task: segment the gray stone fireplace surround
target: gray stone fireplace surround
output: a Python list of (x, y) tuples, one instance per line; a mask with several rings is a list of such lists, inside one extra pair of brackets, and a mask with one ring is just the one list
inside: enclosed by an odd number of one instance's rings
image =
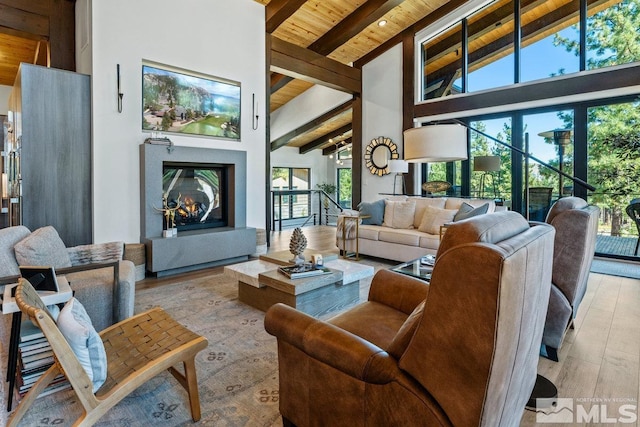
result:
[[(147, 270), (156, 275), (161, 276), (208, 267), (243, 261), (256, 251), (256, 229), (246, 227), (247, 174), (246, 153), (242, 151), (172, 146), (151, 144), (140, 144), (140, 192), (141, 196), (140, 209), (141, 242), (146, 245), (146, 254)], [(176, 237), (162, 238), (162, 213), (155, 209), (163, 206), (163, 194), (162, 179), (164, 162), (204, 164), (209, 163), (228, 167), (228, 226), (198, 230), (180, 231)]]

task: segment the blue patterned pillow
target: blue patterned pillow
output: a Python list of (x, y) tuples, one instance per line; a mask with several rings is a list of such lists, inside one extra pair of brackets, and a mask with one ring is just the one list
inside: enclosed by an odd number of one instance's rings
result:
[(359, 212), (361, 216), (369, 216), (369, 218), (362, 218), (362, 225), (382, 225), (384, 215), (385, 203), (383, 198), (379, 200), (371, 203), (367, 202), (363, 202), (359, 203), (357, 207)]

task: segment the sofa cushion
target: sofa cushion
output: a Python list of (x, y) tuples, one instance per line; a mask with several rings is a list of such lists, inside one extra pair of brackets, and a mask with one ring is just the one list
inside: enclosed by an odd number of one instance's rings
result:
[(62, 334), (65, 338), (93, 384), (93, 392), (95, 393), (105, 381), (107, 376), (107, 358), (105, 348), (101, 338), (93, 326), (90, 318), (81, 303), (76, 298), (72, 298), (65, 305), (58, 317), (57, 324)]
[(384, 230), (383, 226), (364, 225), (359, 226), (359, 238), (369, 240), (375, 241), (379, 240), (379, 234), (380, 230)]
[(361, 216), (369, 216), (370, 218), (362, 218), (362, 224), (367, 225), (382, 225), (384, 216), (385, 204), (384, 198), (374, 202), (362, 202), (358, 204), (358, 210)]
[(384, 229), (384, 228), (379, 231), (378, 240), (390, 243), (401, 244), (407, 246), (419, 246), (420, 237), (420, 233), (418, 233), (413, 229), (409, 230), (405, 229)]
[(19, 265), (48, 266), (52, 266), (55, 268), (71, 267), (71, 262), (64, 243), (53, 226), (47, 226), (38, 229), (16, 244), (14, 248), (16, 259)]
[(419, 228), (420, 231), (435, 235), (439, 235), (440, 231), (440, 226), (453, 221), (455, 215), (458, 211), (454, 209), (450, 210), (437, 208), (428, 206), (425, 209)]
[(463, 202), (458, 211), (455, 215), (453, 219), (454, 222), (473, 217), (478, 215), (485, 214), (488, 212), (489, 205), (490, 204), (486, 203), (478, 207), (475, 207), (465, 202)]
[(419, 244), (421, 248), (436, 250), (439, 248), (440, 242), (440, 236), (438, 235), (429, 234), (425, 233), (421, 233)]
[(385, 200), (384, 220), (382, 225), (387, 227), (403, 229), (413, 228), (415, 209), (415, 201), (412, 200), (398, 201)]
[(443, 198), (416, 197), (411, 200), (415, 200), (416, 206), (414, 217), (414, 228), (419, 228), (426, 207), (429, 206), (439, 208), (445, 208), (445, 199)]
[(16, 276), (20, 274), (18, 263), (15, 256), (14, 248), (16, 244), (25, 238), (30, 234), (30, 230), (26, 227), (22, 225), (0, 229), (0, 277)]

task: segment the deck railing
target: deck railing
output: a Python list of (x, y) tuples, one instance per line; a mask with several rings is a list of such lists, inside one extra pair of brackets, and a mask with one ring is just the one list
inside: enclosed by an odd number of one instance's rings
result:
[(285, 228), (299, 227), (311, 223), (314, 225), (336, 225), (338, 216), (343, 209), (331, 196), (321, 190), (271, 190), (271, 204), (272, 230), (281, 230)]

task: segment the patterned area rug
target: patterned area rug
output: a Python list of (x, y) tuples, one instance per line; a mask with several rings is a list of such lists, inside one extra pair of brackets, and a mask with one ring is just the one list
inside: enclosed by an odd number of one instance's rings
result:
[[(278, 409), (277, 341), (264, 330), (264, 313), (237, 301), (237, 282), (221, 273), (214, 275), (173, 285), (165, 285), (136, 292), (136, 314), (154, 306), (161, 306), (178, 321), (209, 340), (208, 348), (198, 354), (196, 360), (202, 417), (198, 425), (225, 426), (283, 426)], [(183, 426), (192, 425), (186, 392), (169, 373), (165, 372), (145, 384), (107, 413), (96, 426)], [(81, 406), (72, 391), (68, 390), (39, 398), (23, 419), (21, 426), (70, 426), (81, 413)], [(361, 280), (361, 300), (366, 297), (370, 280)], [(2, 372), (6, 372), (6, 349), (1, 350)], [(3, 408), (0, 412), (0, 425), (6, 425), (7, 415)], [(3, 401), (6, 408), (6, 383), (3, 383)], [(368, 263), (380, 268), (380, 263)]]
[[(136, 313), (160, 305), (178, 321), (208, 339), (209, 347), (197, 355), (196, 362), (201, 403), (202, 419), (198, 425), (233, 426), (274, 426), (282, 425), (278, 410), (277, 352), (275, 338), (264, 332), (264, 313), (237, 301), (237, 283), (221, 274), (206, 278), (139, 291), (136, 295)], [(107, 413), (96, 426), (171, 426), (192, 425), (186, 392), (169, 373), (165, 372), (145, 384)], [(66, 391), (39, 398), (20, 424), (25, 426), (70, 425), (81, 413), (81, 406), (72, 391)]]

